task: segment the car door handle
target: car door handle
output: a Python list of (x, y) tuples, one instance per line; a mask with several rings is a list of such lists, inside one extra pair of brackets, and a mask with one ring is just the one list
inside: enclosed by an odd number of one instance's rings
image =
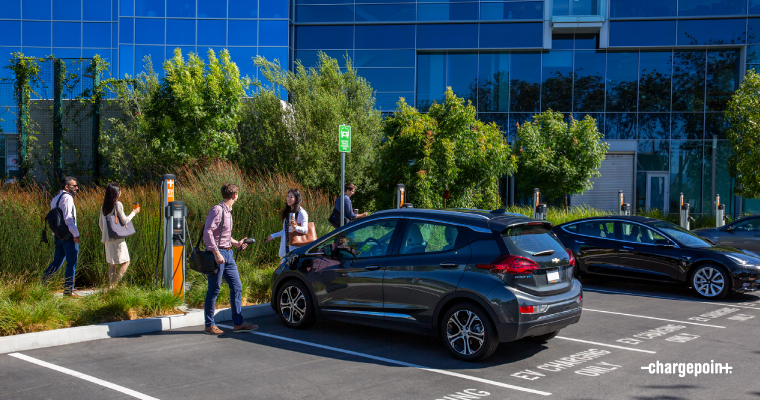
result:
[(635, 248), (627, 246), (622, 246), (623, 249), (632, 250)]
[(586, 243), (583, 241), (575, 240), (575, 243), (584, 244)]
[(454, 262), (443, 262), (439, 264), (440, 267), (445, 268), (456, 268), (460, 265), (458, 263)]
[(379, 270), (381, 267), (378, 265), (371, 265), (364, 268), (367, 270), (372, 271)]

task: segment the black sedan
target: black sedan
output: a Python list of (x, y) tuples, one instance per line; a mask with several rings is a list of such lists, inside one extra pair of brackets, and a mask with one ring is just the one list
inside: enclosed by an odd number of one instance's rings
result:
[(575, 255), (579, 274), (594, 274), (625, 277), (639, 279), (678, 282), (683, 282), (692, 287), (699, 296), (710, 299), (720, 298), (731, 292), (753, 291), (760, 288), (760, 257), (756, 254), (731, 247), (716, 245), (677, 225), (662, 220), (631, 216), (611, 216), (582, 219), (555, 226), (553, 230), (567, 248), (571, 249)]
[(756, 253), (760, 253), (760, 215), (753, 215), (738, 220), (719, 228), (707, 228), (694, 230), (694, 233), (705, 238), (709, 239), (716, 244), (729, 246), (751, 251)]

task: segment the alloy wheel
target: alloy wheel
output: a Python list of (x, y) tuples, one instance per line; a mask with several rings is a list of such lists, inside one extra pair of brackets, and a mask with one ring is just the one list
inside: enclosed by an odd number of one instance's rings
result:
[(446, 332), (450, 347), (460, 354), (467, 356), (473, 355), (481, 349), (484, 343), (485, 337), (485, 326), (479, 317), (473, 312), (469, 310), (463, 309), (452, 314), (447, 323)]
[(724, 274), (718, 269), (708, 266), (697, 271), (694, 276), (693, 281), (694, 289), (701, 295), (705, 297), (716, 297), (722, 292), (725, 286), (725, 281)]
[(288, 323), (297, 325), (303, 320), (306, 315), (307, 307), (306, 299), (302, 291), (297, 286), (288, 286), (281, 292), (280, 299), (280, 310), (283, 317)]

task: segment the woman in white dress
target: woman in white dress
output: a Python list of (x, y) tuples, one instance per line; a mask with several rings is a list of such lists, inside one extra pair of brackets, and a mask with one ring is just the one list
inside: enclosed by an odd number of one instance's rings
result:
[(104, 200), (99, 219), (99, 225), (102, 232), (102, 236), (101, 240), (105, 246), (105, 250), (106, 260), (109, 265), (109, 288), (113, 288), (121, 279), (124, 275), (130, 263), (130, 259), (127, 246), (125, 239), (109, 239), (106, 217), (116, 215), (119, 221), (123, 224), (129, 223), (136, 214), (140, 212), (140, 207), (133, 210), (129, 215), (125, 215), (122, 203), (118, 200), (121, 194), (120, 189), (117, 183), (111, 181), (106, 188)]
[[(266, 238), (265, 243), (269, 242), (275, 238), (281, 238), (278, 255), (283, 258), (290, 251), (301, 246), (288, 245), (288, 239), (292, 231), (305, 235), (308, 231), (308, 213), (301, 207), (302, 201), (302, 195), (298, 189), (290, 189), (287, 194), (286, 201), (286, 205), (281, 212), (281, 216), (283, 219), (283, 230), (270, 235)], [(291, 221), (290, 216), (291, 213), (295, 214), (295, 220)]]

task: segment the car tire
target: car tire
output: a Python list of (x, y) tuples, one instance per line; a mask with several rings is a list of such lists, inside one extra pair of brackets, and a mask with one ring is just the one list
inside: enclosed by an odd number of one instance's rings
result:
[(471, 362), (482, 360), (492, 355), (499, 345), (498, 335), (486, 312), (480, 307), (467, 303), (459, 303), (450, 308), (444, 316), (441, 326), (440, 336), (447, 349), (458, 359)]
[(526, 337), (525, 339), (532, 342), (543, 343), (545, 343), (557, 336), (560, 331), (561, 330), (559, 330), (545, 334), (537, 336)]
[(282, 285), (278, 291), (277, 296), (277, 312), (282, 322), (290, 328), (299, 329), (305, 329), (311, 326), (316, 320), (314, 306), (311, 295), (308, 290), (302, 282), (297, 280), (289, 280)]
[(731, 279), (729, 274), (723, 268), (713, 264), (704, 264), (694, 269), (690, 275), (690, 283), (693, 290), (701, 297), (707, 299), (718, 299), (727, 295), (731, 289)]

